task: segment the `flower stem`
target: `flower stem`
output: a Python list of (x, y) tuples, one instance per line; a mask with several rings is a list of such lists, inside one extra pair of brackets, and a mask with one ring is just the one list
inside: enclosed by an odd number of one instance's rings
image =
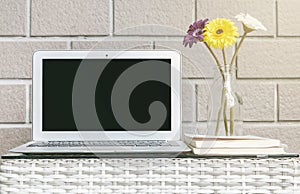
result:
[(225, 68), (227, 63), (226, 61), (226, 58), (225, 49), (223, 47), (222, 51), (224, 63)]
[(235, 51), (235, 52), (230, 63), (230, 74), (232, 70), (232, 67), (237, 57), (237, 55), (242, 44), (246, 36), (247, 36), (247, 32), (244, 32), (243, 36), (242, 36), (241, 40), (238, 45), (236, 50)]
[(221, 65), (218, 59), (213, 51), (209, 45), (205, 42), (204, 43), (208, 49), (215, 60), (219, 69), (220, 72), (223, 79), (224, 81), (225, 79), (225, 78), (223, 70), (221, 67)]
[[(226, 110), (227, 108), (227, 99), (225, 98), (223, 113), (223, 120), (225, 129), (225, 133), (227, 137), (228, 135), (228, 131), (227, 116)], [(227, 72), (228, 71), (227, 66), (226, 57), (225, 50), (223, 47), (222, 52), (223, 57), (225, 72)]]
[(223, 86), (222, 92), (221, 103), (218, 113), (217, 121), (216, 125), (215, 136), (218, 136), (219, 132), (219, 127), (220, 119), (223, 107), (224, 107), (225, 103), (225, 90), (226, 90)]
[(232, 136), (234, 131), (233, 132), (234, 126), (234, 107), (231, 107), (230, 110), (230, 136)]
[[(230, 75), (232, 72), (232, 68), (234, 63), (235, 63), (237, 56), (238, 53), (240, 49), (242, 44), (248, 33), (248, 32), (245, 31), (235, 51), (231, 61), (230, 63), (230, 67), (229, 71)], [(230, 136), (232, 136), (234, 132), (234, 107), (231, 107), (230, 110)]]
[(228, 130), (227, 117), (226, 113), (227, 105), (227, 99), (225, 99), (224, 107), (223, 114), (224, 123), (226, 136), (228, 136)]

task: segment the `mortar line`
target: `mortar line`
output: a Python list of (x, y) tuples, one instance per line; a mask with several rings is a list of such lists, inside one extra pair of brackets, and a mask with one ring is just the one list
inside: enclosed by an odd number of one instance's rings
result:
[[(128, 35), (124, 36), (119, 35), (109, 36), (105, 35), (101, 36), (100, 35), (98, 36), (33, 36), (29, 37), (25, 36), (0, 36), (0, 41), (8, 41), (6, 42), (13, 41), (69, 41), (67, 40), (76, 41), (83, 41), (104, 40), (128, 40), (126, 41), (135, 40), (145, 40), (153, 39), (163, 41), (182, 41), (182, 39), (183, 35), (173, 36), (150, 36), (142, 35), (134, 36)], [(300, 36), (279, 36), (274, 39), (274, 37), (270, 37), (264, 36), (261, 37), (257, 36), (251, 36), (247, 37), (248, 42), (249, 41), (288, 41), (286, 40), (292, 41), (290, 40), (298, 41), (300, 40)]]
[[(249, 127), (249, 126), (253, 127), (258, 126), (262, 127), (266, 127), (283, 126), (281, 127), (288, 126), (300, 126), (300, 122), (298, 121), (282, 121), (278, 122), (266, 121), (245, 121), (244, 120), (243, 125)], [(201, 125), (205, 126), (207, 125), (207, 121), (192, 121), (194, 122), (188, 121), (183, 121), (182, 124), (186, 126), (201, 126)]]
[(26, 98), (25, 96), (26, 101), (25, 106), (25, 123), (29, 123), (30, 121), (30, 85), (28, 84), (26, 84), (26, 90), (25, 94), (26, 92)]
[(286, 77), (288, 78), (238, 78), (238, 82), (243, 83), (243, 82), (252, 83), (258, 82), (265, 83), (292, 83), (290, 82), (295, 83), (300, 83), (300, 78), (292, 78)]
[[(266, 84), (283, 83), (295, 83), (300, 84), (300, 78), (282, 78), (280, 79), (276, 78), (272, 79), (262, 78), (254, 78), (250, 79), (246, 78), (239, 78), (238, 77), (237, 82), (243, 84), (243, 83), (256, 84)], [(213, 80), (213, 77), (199, 77), (195, 78), (183, 77), (182, 80), (184, 80), (194, 82), (198, 82), (209, 81)]]
[(3, 85), (8, 84), (6, 85), (13, 84), (28, 84), (32, 83), (32, 80), (30, 79), (0, 79), (0, 84)]
[(31, 128), (32, 126), (31, 122), (30, 124), (28, 123), (0, 123), (0, 130), (6, 128)]
[(280, 119), (279, 110), (280, 112), (280, 106), (279, 91), (279, 84), (277, 84), (276, 87), (276, 100), (277, 98), (276, 103), (276, 107), (277, 111), (276, 115), (277, 119), (277, 122), (281, 122)]
[(194, 7), (193, 12), (194, 10), (193, 17), (195, 18), (193, 18), (195, 22), (197, 19), (197, 0), (194, 0)]
[(109, 36), (114, 36), (114, 0), (110, 0), (109, 5)]
[(26, 37), (30, 37), (31, 34), (30, 30), (31, 32), (31, 0), (27, 0), (27, 7), (26, 5), (27, 11), (27, 21), (26, 25), (27, 23), (26, 28)]
[(191, 100), (195, 103), (192, 105), (194, 106), (192, 112), (193, 110), (194, 115), (193, 113), (193, 121), (197, 121), (198, 119), (199, 110), (198, 109), (198, 94), (199, 96), (198, 92), (198, 88), (197, 84), (193, 84), (193, 89), (194, 95), (192, 95), (194, 99)]
[[(300, 78), (285, 78), (277, 79), (279, 78), (273, 79), (259, 78), (255, 78), (251, 79), (241, 78), (242, 79), (238, 79), (238, 83), (245, 84), (243, 83), (252, 84), (274, 84), (289, 83), (293, 83), (300, 84)], [(32, 80), (31, 78), (0, 78), (0, 84), (29, 84), (33, 81)], [(213, 80), (213, 77), (203, 77), (193, 78), (183, 77), (182, 80), (183, 82), (200, 83), (205, 83), (209, 82)]]
[(279, 31), (278, 33), (279, 30), (278, 25), (278, 1), (276, 0), (275, 3), (275, 28), (276, 26), (275, 33), (275, 37), (276, 39), (279, 35)]
[(274, 118), (275, 122), (278, 122), (279, 121), (278, 112), (279, 108), (278, 110), (278, 85), (277, 83), (273, 84), (275, 85), (274, 90)]
[(268, 122), (264, 121), (258, 122), (259, 121), (251, 122), (246, 122), (244, 121), (243, 125), (248, 126), (300, 126), (300, 122), (298, 121), (288, 121), (272, 122)]

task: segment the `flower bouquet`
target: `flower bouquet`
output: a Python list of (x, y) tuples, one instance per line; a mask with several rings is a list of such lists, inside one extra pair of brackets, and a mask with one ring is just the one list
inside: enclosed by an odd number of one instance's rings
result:
[[(240, 22), (242, 22), (244, 32), (240, 40), (230, 61), (227, 61), (227, 57), (224, 49), (230, 46), (234, 46), (239, 36), (238, 29), (230, 19), (218, 18), (210, 21), (207, 19), (202, 19), (191, 24), (183, 41), (184, 47), (189, 45), (190, 49), (195, 44), (199, 42), (203, 43), (207, 48), (214, 59), (215, 60), (220, 77), (221, 82), (221, 86), (219, 98), (218, 108), (215, 115), (215, 124), (213, 128), (215, 129), (215, 135), (218, 136), (221, 130), (219, 130), (221, 121), (223, 121), (224, 131), (227, 137), (235, 134), (235, 105), (237, 100), (241, 104), (241, 97), (236, 93), (232, 93), (232, 84), (234, 65), (239, 51), (244, 40), (248, 33), (250, 33), (256, 30), (262, 30), (266, 31), (266, 28), (256, 19), (248, 14), (241, 13), (235, 17)], [(215, 53), (216, 50), (221, 50), (222, 54), (221, 61)]]

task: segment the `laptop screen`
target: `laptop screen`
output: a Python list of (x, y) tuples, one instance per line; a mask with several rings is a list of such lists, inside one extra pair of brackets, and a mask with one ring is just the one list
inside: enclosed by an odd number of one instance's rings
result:
[(96, 131), (100, 130), (109, 131), (171, 131), (171, 59), (74, 59), (43, 59), (43, 88), (42, 92), (43, 98), (42, 108), (43, 112), (43, 131), (76, 131), (80, 130), (89, 131)]

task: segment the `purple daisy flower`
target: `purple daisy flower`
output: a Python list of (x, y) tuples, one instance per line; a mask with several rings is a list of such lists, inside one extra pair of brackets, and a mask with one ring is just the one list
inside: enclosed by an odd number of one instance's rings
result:
[(198, 41), (202, 41), (204, 37), (203, 36), (203, 29), (206, 24), (208, 21), (208, 19), (203, 19), (205, 20), (199, 19), (201, 20), (194, 22), (191, 26), (190, 24), (189, 28), (187, 32), (187, 35), (184, 37), (183, 44), (186, 48), (187, 45), (189, 45), (190, 49), (195, 42), (195, 45)]

